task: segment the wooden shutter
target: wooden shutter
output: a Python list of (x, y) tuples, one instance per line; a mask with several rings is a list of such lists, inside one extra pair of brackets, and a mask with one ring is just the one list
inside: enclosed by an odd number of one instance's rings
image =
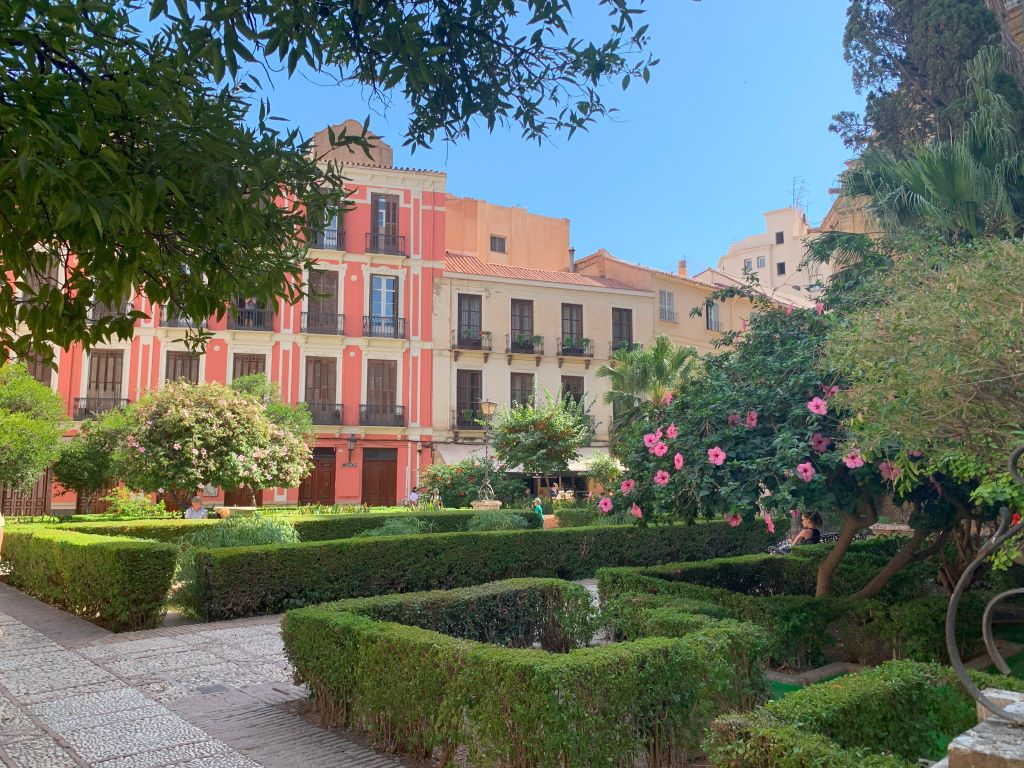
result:
[(192, 353), (181, 351), (168, 351), (166, 359), (166, 368), (165, 381), (170, 382), (182, 380), (194, 384), (199, 384), (199, 356)]
[(457, 384), (456, 399), (458, 414), (464, 417), (466, 411), (475, 412), (479, 410), (479, 406), (482, 396), (482, 372), (477, 370), (458, 370), (457, 375)]
[(320, 403), (327, 404), (334, 403), (336, 398), (337, 362), (334, 358), (324, 357), (306, 357), (306, 379), (305, 402), (310, 403)]
[(248, 375), (261, 373), (265, 373), (266, 356), (258, 354), (235, 354), (233, 360), (233, 380)]
[(392, 406), (396, 405), (397, 389), (397, 362), (392, 360), (367, 360), (367, 405)]
[(22, 360), (26, 367), (29, 374), (39, 382), (47, 386), (51, 386), (53, 370), (49, 365), (43, 362), (37, 357), (33, 355)]
[(371, 200), (373, 211), (372, 230), (373, 234), (398, 235), (398, 221), (399, 199), (397, 195), (381, 194), (372, 194)]
[(325, 315), (338, 315), (338, 272), (323, 270), (309, 270), (309, 287), (308, 310), (310, 314)]
[(93, 350), (90, 355), (89, 382), (88, 380), (87, 394), (88, 398), (120, 398), (122, 373), (123, 352), (119, 350)]

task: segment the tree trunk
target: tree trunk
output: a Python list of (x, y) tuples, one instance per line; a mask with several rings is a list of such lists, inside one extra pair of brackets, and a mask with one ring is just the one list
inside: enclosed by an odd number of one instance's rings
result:
[(888, 563), (863, 587), (852, 596), (856, 598), (870, 598), (875, 596), (888, 584), (890, 580), (912, 560), (915, 554), (931, 532), (924, 530), (915, 529), (912, 536)]
[(878, 519), (874, 499), (865, 496), (858, 504), (858, 515), (843, 515), (843, 525), (837, 543), (818, 567), (815, 597), (824, 597), (830, 594), (834, 574), (839, 564), (846, 553), (854, 537), (859, 530), (874, 523)]

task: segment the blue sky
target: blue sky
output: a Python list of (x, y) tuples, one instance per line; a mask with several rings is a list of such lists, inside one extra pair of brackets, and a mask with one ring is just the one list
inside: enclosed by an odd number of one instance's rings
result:
[[(274, 113), (287, 118), (309, 135), (330, 123), (371, 115), (371, 127), (395, 146), (396, 164), (447, 171), (449, 192), (571, 219), (573, 244), (580, 258), (602, 246), (621, 258), (673, 270), (678, 259), (686, 257), (691, 274), (715, 262), (733, 240), (764, 230), (761, 212), (791, 204), (795, 179), (801, 180), (809, 219), (817, 224), (832, 201), (828, 191), (850, 154), (827, 128), (831, 114), (844, 109), (860, 109), (863, 102), (852, 90), (849, 69), (841, 54), (845, 0), (648, 0), (644, 21), (650, 25), (653, 54), (661, 60), (649, 84), (635, 83), (624, 94), (615, 83), (603, 93), (620, 111), (614, 118), (568, 140), (563, 135), (542, 146), (525, 143), (515, 129), (475, 133), (470, 139), (411, 154), (401, 146), (406, 111), (399, 101), (385, 110), (378, 104), (368, 104), (359, 88), (319, 86), (301, 77), (278, 81), (269, 96)], [(581, 29), (595, 28), (604, 18), (592, 10), (596, 3), (578, 0), (575, 4)]]

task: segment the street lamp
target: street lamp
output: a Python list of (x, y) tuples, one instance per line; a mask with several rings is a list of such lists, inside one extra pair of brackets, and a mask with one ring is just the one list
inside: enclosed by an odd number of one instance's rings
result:
[(482, 418), (484, 430), (485, 461), (484, 470), (484, 480), (478, 492), (478, 500), (483, 501), (488, 501), (493, 500), (494, 492), (489, 480), (489, 438), (490, 422), (498, 406), (494, 402), (487, 400), (479, 402), (479, 408)]

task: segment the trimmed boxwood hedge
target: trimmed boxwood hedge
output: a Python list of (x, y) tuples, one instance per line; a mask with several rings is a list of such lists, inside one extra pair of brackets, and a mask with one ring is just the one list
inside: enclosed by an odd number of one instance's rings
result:
[[(614, 608), (609, 615), (616, 634), (626, 637), (659, 633), (652, 628), (667, 623), (677, 600), (711, 603), (738, 620), (749, 621), (769, 629), (775, 639), (772, 662), (804, 668), (830, 658), (864, 662), (896, 657), (925, 661), (948, 661), (943, 630), (948, 599), (943, 596), (920, 596), (923, 584), (920, 574), (911, 573), (895, 581), (890, 599), (861, 600), (846, 596), (869, 578), (880, 565), (875, 554), (849, 553), (836, 572), (835, 583), (839, 597), (813, 598), (816, 557), (753, 555), (641, 568), (607, 568), (597, 572), (602, 601)], [(969, 657), (982, 647), (978, 627), (985, 604), (984, 596), (968, 592), (961, 603), (958, 636), (962, 654)], [(637, 603), (635, 595), (662, 595), (661, 604)], [(683, 613), (704, 613), (695, 609), (684, 609)], [(658, 618), (649, 613), (658, 607)]]
[(144, 629), (158, 626), (162, 620), (165, 602), (174, 570), (177, 548), (169, 544), (121, 537), (102, 536), (40, 528), (31, 530), (9, 527), (3, 542), (3, 559), (12, 565), (8, 581), (18, 589), (113, 631)]
[[(434, 631), (433, 627), (455, 628), (433, 592), (430, 598), (412, 595), (290, 610), (283, 621), (284, 647), (299, 676), (313, 691), (319, 712), (330, 723), (365, 733), (375, 748), (427, 758), (438, 749), (442, 766), (461, 748), (469, 765), (556, 768), (567, 766), (632, 766), (637, 757), (647, 753), (649, 766), (683, 765), (683, 759), (697, 748), (702, 731), (714, 716), (730, 708), (750, 706), (764, 694), (763, 659), (766, 641), (763, 631), (750, 625), (726, 620), (683, 638), (653, 638), (557, 654), (535, 649), (504, 648)], [(455, 602), (471, 601), (483, 613), (496, 617), (494, 600), (506, 587), (500, 585), (455, 591)], [(383, 622), (342, 608), (347, 607), (371, 612), (386, 604), (393, 616), (413, 612), (419, 626)], [(435, 610), (414, 610), (408, 607), (425, 601)], [(514, 624), (515, 616), (496, 618), (496, 625)], [(568, 596), (573, 584), (559, 588)]]
[(653, 564), (673, 561), (703, 559), (716, 554), (735, 554), (763, 549), (768, 539), (763, 529), (751, 525), (742, 531), (717, 523), (652, 528), (596, 527), (569, 529), (428, 534), (251, 547), (196, 550), (197, 588), (189, 609), (209, 620), (279, 612), (285, 609), (341, 598), (459, 587), (512, 577), (543, 576), (576, 579), (593, 575), (600, 566)]
[[(323, 541), (349, 538), (359, 533), (377, 528), (389, 520), (400, 518), (414, 518), (427, 522), (432, 532), (448, 532), (463, 531), (476, 512), (459, 510), (437, 512), (322, 515), (282, 515), (294, 525), (301, 541)], [(56, 528), (100, 535), (125, 536), (163, 541), (174, 541), (194, 530), (196, 526), (217, 524), (218, 520), (155, 519), (149, 520), (106, 521), (68, 523), (52, 526)], [(509, 510), (513, 514), (519, 514), (527, 523), (527, 528), (540, 528), (540, 519), (533, 511)]]
[[(906, 661), (900, 661), (803, 688), (750, 713), (727, 715), (715, 721), (708, 733), (705, 748), (714, 765), (725, 768), (912, 768), (919, 756), (932, 760), (941, 759), (950, 740), (977, 723), (974, 703), (959, 685), (952, 668)], [(1024, 681), (1016, 678), (970, 672), (978, 686), (1024, 691)]]

